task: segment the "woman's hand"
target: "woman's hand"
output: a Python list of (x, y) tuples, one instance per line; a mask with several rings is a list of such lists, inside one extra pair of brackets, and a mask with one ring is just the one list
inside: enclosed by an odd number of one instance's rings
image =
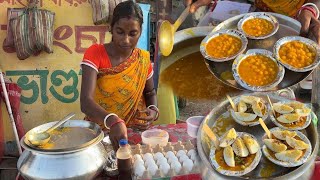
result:
[(136, 127), (140, 129), (148, 129), (152, 124), (156, 119), (157, 121), (158, 116), (158, 112), (155, 110), (150, 108), (146, 108), (146, 109), (139, 111), (138, 112), (136, 117), (138, 120), (142, 120), (146, 122), (145, 123), (141, 123), (135, 124)]
[(199, 7), (203, 6), (208, 5), (210, 4), (212, 0), (197, 0), (196, 2), (192, 3), (194, 1), (190, 0), (185, 0), (185, 5), (187, 6), (191, 5), (190, 9), (190, 13), (194, 13)]
[(301, 24), (301, 33), (300, 31), (301, 36), (307, 37), (311, 34), (314, 36), (315, 40), (319, 45), (320, 43), (320, 21), (314, 17), (312, 13), (310, 11), (306, 10), (302, 10), (300, 14), (298, 15), (297, 19)]
[[(109, 137), (112, 143), (113, 148), (115, 152), (118, 150), (119, 146), (119, 141), (122, 139), (128, 139), (127, 134), (127, 128), (125, 124), (126, 123), (121, 122), (116, 124), (111, 127), (110, 126), (110, 130)], [(114, 118), (118, 118), (114, 121), (120, 120), (120, 118), (115, 116), (111, 117)]]

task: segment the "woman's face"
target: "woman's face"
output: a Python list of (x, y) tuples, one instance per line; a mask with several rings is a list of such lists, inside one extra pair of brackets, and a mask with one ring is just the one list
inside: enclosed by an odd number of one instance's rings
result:
[(123, 52), (131, 53), (131, 52), (136, 46), (138, 41), (141, 34), (141, 28), (139, 22), (133, 18), (120, 18), (114, 25), (112, 31), (112, 36), (113, 42), (115, 45), (118, 51)]

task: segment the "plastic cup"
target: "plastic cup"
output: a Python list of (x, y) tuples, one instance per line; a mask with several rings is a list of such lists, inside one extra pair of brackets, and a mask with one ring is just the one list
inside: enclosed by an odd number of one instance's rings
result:
[(189, 136), (195, 138), (197, 137), (197, 133), (200, 125), (204, 118), (204, 116), (191, 116), (193, 117), (189, 117), (186, 122), (187, 122), (187, 132)]

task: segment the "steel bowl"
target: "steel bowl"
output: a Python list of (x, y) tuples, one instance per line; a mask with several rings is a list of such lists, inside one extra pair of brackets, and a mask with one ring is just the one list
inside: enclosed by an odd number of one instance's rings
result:
[[(245, 36), (242, 32), (235, 30), (229, 29), (231, 30), (223, 30), (215, 32), (212, 32), (203, 39), (200, 45), (200, 51), (204, 58), (216, 62), (223, 62), (231, 60), (235, 58), (240, 54), (242, 54), (245, 50), (247, 46), (248, 42), (247, 38)], [(221, 35), (224, 34), (230, 35), (236, 37), (240, 39), (242, 44), (240, 49), (237, 53), (232, 56), (223, 58), (216, 58), (209, 55), (206, 50), (206, 46), (210, 40)]]
[[(262, 12), (256, 12), (245, 15), (238, 23), (237, 26), (239, 31), (243, 32), (248, 38), (253, 39), (265, 39), (272, 36), (278, 31), (279, 27), (279, 23), (277, 19), (275, 17), (268, 13)], [(252, 19), (256, 19), (254, 18), (259, 18), (264, 19), (268, 21), (273, 25), (273, 29), (272, 30), (269, 34), (262, 36), (254, 36), (247, 34), (246, 33), (242, 28), (245, 22)]]
[[(273, 56), (272, 52), (266, 50), (260, 49), (249, 49), (246, 54), (238, 56), (234, 62), (233, 61), (232, 68), (233, 76), (238, 84), (239, 84), (244, 88), (253, 91), (267, 91), (272, 89), (278, 85), (282, 80), (284, 76), (285, 72), (284, 68), (278, 63), (276, 59), (273, 58)], [(239, 68), (240, 63), (248, 57), (250, 56), (254, 56), (255, 55), (262, 55), (267, 57), (275, 62), (278, 66), (278, 73), (276, 79), (270, 84), (262, 86), (254, 86), (249, 84), (243, 80), (239, 74), (238, 68)]]
[[(317, 67), (319, 65), (320, 61), (320, 50), (319, 45), (315, 42), (309, 39), (303, 37), (297, 36), (289, 36), (279, 39), (275, 44), (273, 50), (275, 57), (279, 63), (280, 63), (285, 67), (290, 70), (296, 72), (305, 72), (310, 71)], [(297, 68), (290, 65), (286, 63), (282, 62), (279, 53), (279, 49), (280, 51), (281, 46), (289, 42), (293, 42), (291, 41), (298, 41), (304, 44), (305, 44), (313, 50), (316, 54), (315, 58), (313, 62), (313, 63), (308, 66), (301, 68)]]

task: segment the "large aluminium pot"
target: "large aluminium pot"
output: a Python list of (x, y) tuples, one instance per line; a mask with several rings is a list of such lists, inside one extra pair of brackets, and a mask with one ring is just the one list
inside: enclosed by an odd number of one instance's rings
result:
[[(65, 143), (65, 148), (61, 147), (43, 149), (38, 147), (34, 147), (22, 138), (21, 144), (25, 150), (19, 158), (17, 166), (20, 173), (25, 179), (40, 180), (60, 180), (83, 179), (94, 179), (97, 175), (101, 173), (106, 163), (107, 157), (107, 153), (102, 143), (101, 142), (104, 136), (104, 134), (99, 126), (94, 123), (82, 120), (71, 120), (62, 125), (64, 127), (78, 128), (75, 134), (70, 133), (64, 136), (64, 134), (57, 135), (57, 143), (58, 141)], [(51, 122), (39, 126), (29, 131), (39, 132), (46, 129), (54, 124), (56, 122)], [(51, 136), (52, 141), (54, 141), (56, 137)], [(73, 136), (73, 138), (69, 137)]]

